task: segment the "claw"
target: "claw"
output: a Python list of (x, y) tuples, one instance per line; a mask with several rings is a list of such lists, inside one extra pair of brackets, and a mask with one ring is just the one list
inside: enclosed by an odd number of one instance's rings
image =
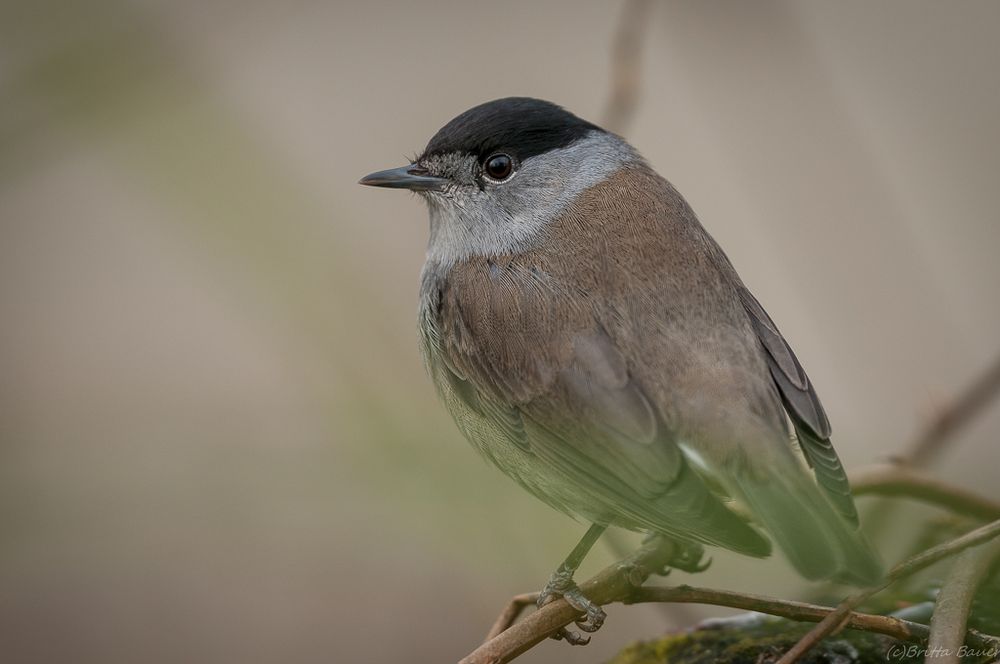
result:
[(598, 631), (603, 625), (606, 615), (604, 611), (598, 608), (596, 612), (592, 613), (588, 612), (586, 619), (582, 621), (578, 620), (574, 622), (582, 631), (590, 633)]
[(570, 645), (581, 646), (589, 644), (591, 638), (569, 630), (565, 627), (561, 627), (558, 631), (552, 634), (551, 637), (556, 640), (566, 640)]
[(582, 612), (586, 615), (586, 619), (575, 621), (576, 625), (582, 630), (589, 633), (596, 632), (603, 624), (607, 616), (605, 611), (599, 606), (595, 604), (585, 597), (575, 583), (572, 588), (567, 589), (563, 594), (564, 599), (575, 609)]
[(556, 600), (558, 598), (558, 594), (552, 591), (546, 586), (539, 594), (536, 600), (536, 605), (538, 609), (549, 603)]
[(660, 576), (665, 577), (670, 574), (671, 568), (665, 564), (653, 569), (647, 567), (634, 562), (623, 562), (620, 568), (623, 572), (626, 580), (631, 586), (637, 588), (642, 586), (650, 576), (654, 574)]
[(537, 606), (540, 608), (546, 604), (560, 597), (564, 596), (567, 591), (577, 586), (572, 577), (572, 571), (560, 566), (553, 574), (540, 593), (536, 601)]
[(635, 563), (623, 563), (621, 569), (623, 570), (626, 581), (633, 587), (637, 588), (643, 585), (648, 575), (647, 570), (642, 566)]
[(711, 565), (713, 561), (713, 558), (709, 556), (709, 557), (705, 559), (703, 563), (700, 562), (695, 564), (691, 571), (693, 573), (699, 573), (707, 570)]
[(666, 577), (672, 572), (672, 568), (669, 564), (665, 564), (657, 569), (653, 570), (653, 574), (662, 577)]
[[(584, 632), (592, 633), (600, 629), (606, 618), (606, 612), (599, 606), (590, 601), (581, 591), (568, 571), (560, 568), (552, 577), (540, 593), (536, 603), (539, 608), (553, 601), (559, 597), (564, 598), (574, 609), (586, 615), (584, 619), (575, 621), (576, 625)], [(590, 642), (590, 638), (570, 631), (564, 627), (551, 635), (555, 639), (563, 639), (573, 645), (584, 645)]]
[(708, 558), (704, 563), (701, 562), (704, 557), (704, 550), (702, 546), (697, 544), (691, 544), (683, 547), (670, 561), (669, 566), (691, 573), (699, 573), (705, 571), (711, 565), (712, 559)]

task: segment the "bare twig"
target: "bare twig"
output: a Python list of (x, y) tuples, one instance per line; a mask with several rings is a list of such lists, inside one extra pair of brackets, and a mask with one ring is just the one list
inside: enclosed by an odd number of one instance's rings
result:
[(961, 552), (955, 559), (951, 570), (936, 599), (930, 627), (928, 651), (936, 654), (935, 662), (943, 664), (958, 664), (960, 647), (966, 642), (966, 627), (972, 603), (978, 587), (988, 572), (992, 564), (1000, 554), (1000, 542), (995, 541)]
[(939, 454), (950, 440), (1000, 394), (1000, 358), (997, 358), (978, 379), (973, 382), (954, 400), (950, 406), (938, 414), (914, 441), (904, 462), (915, 467), (922, 467)]
[[(763, 596), (687, 586), (673, 587), (644, 587), (637, 589), (626, 602), (630, 604), (647, 602), (694, 603), (728, 607), (767, 614), (801, 622), (819, 622), (833, 612), (834, 608), (809, 603), (784, 600)], [(901, 640), (925, 644), (930, 635), (930, 629), (925, 625), (893, 617), (854, 612), (848, 612), (844, 627), (886, 635)], [(1000, 647), (1000, 639), (971, 631), (964, 635), (969, 644), (978, 648)]]
[(497, 618), (483, 642), (489, 641), (510, 627), (527, 607), (535, 605), (539, 594), (538, 592), (532, 592), (513, 596), (505, 609)]
[(992, 539), (1000, 535), (1000, 519), (985, 525), (946, 543), (933, 547), (898, 564), (891, 569), (883, 582), (854, 594), (843, 600), (833, 612), (829, 614), (778, 660), (778, 664), (792, 664), (823, 639), (842, 627), (852, 611), (862, 602), (900, 579), (911, 575), (945, 558)]
[[(985, 409), (1000, 393), (1000, 358), (997, 358), (986, 370), (955, 397), (947, 408), (938, 413), (907, 447), (906, 451), (895, 459), (899, 469), (912, 470), (925, 467), (955, 439), (956, 434)], [(876, 533), (885, 531), (892, 512), (892, 503), (883, 499), (871, 503), (865, 511), (863, 521), (868, 531)], [(859, 493), (857, 483), (852, 480), (852, 493)], [(995, 515), (984, 518), (997, 519)]]
[(640, 64), (642, 44), (642, 37), (648, 23), (648, 16), (652, 7), (652, 0), (626, 0), (612, 44), (611, 69), (611, 89), (602, 122), (604, 129), (623, 135), (628, 128), (635, 113), (640, 91)]
[(961, 514), (985, 520), (1000, 519), (1000, 504), (961, 488), (953, 487), (909, 469), (893, 466), (868, 471), (851, 478), (852, 493), (856, 496), (864, 495), (897, 496), (912, 498), (931, 503)]
[[(858, 495), (865, 493), (878, 494), (883, 496), (902, 495), (921, 498), (959, 512), (990, 520), (1000, 518), (1000, 514), (993, 511), (995, 504), (966, 492), (939, 484), (910, 473), (919, 468), (925, 467), (955, 439), (955, 435), (985, 409), (1000, 393), (1000, 358), (997, 358), (984, 372), (971, 383), (919, 433), (903, 454), (896, 457), (895, 464), (900, 482), (874, 477), (867, 484), (864, 477), (851, 480), (851, 493)], [(862, 520), (869, 533), (883, 532), (891, 515), (893, 504), (883, 498), (867, 506)], [(914, 490), (920, 488), (919, 496)]]

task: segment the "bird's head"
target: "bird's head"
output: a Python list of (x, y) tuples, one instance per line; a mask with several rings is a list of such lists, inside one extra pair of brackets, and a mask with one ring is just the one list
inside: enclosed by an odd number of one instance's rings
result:
[(514, 97), (487, 102), (462, 113), (439, 130), (410, 165), (369, 174), (359, 183), (372, 186), (409, 189), (421, 195), (428, 204), (432, 226), (428, 258), (449, 262), (476, 255), (497, 255), (511, 253), (531, 246), (549, 222), (563, 213), (584, 190), (596, 185), (623, 166), (640, 160), (634, 149), (618, 137), (552, 103), (535, 99)]

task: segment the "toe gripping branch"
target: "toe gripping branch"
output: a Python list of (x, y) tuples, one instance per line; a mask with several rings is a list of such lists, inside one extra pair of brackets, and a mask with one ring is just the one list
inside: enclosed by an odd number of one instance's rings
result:
[(708, 569), (712, 562), (711, 557), (705, 558), (705, 551), (702, 545), (695, 543), (677, 543), (677, 551), (667, 564), (666, 568), (675, 568), (690, 573), (699, 573)]
[[(606, 618), (606, 613), (602, 608), (585, 597), (573, 578), (575, 570), (563, 563), (553, 574), (548, 582), (539, 595), (537, 602), (539, 608), (561, 596), (575, 609), (585, 615), (584, 619), (574, 621), (579, 629), (589, 633), (596, 632), (603, 624)], [(558, 640), (562, 639), (573, 645), (586, 645), (590, 640), (590, 636), (585, 636), (562, 627), (552, 634), (552, 638)]]
[[(537, 604), (539, 608), (561, 597), (584, 616), (574, 622), (581, 631), (588, 633), (596, 632), (604, 624), (607, 614), (601, 607), (586, 597), (573, 579), (574, 575), (586, 554), (606, 528), (595, 524), (588, 532), (567, 558), (552, 575), (538, 597)], [(627, 582), (636, 587), (641, 586), (651, 574), (666, 576), (673, 567), (691, 573), (703, 572), (711, 565), (711, 558), (705, 559), (703, 547), (699, 544), (669, 541), (673, 552), (667, 562), (653, 570), (633, 560), (623, 562)], [(551, 635), (553, 639), (564, 640), (573, 645), (585, 645), (591, 641), (589, 637), (562, 627)], [(663, 546), (664, 543), (658, 535), (646, 540), (645, 544)]]
[[(606, 529), (607, 525), (593, 524), (559, 567), (552, 575), (538, 597), (537, 606), (541, 607), (561, 596), (574, 608), (585, 615), (585, 619), (574, 622), (584, 632), (592, 633), (600, 629), (606, 618), (606, 614), (601, 607), (584, 596), (579, 587), (573, 580), (573, 576), (587, 554)], [(565, 626), (552, 634), (552, 638), (565, 640), (572, 645), (584, 645), (590, 642), (590, 637), (569, 631)]]

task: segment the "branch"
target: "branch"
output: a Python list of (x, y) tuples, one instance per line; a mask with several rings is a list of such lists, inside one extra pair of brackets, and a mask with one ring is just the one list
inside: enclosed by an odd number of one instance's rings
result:
[(958, 555), (935, 601), (935, 607), (931, 621), (928, 648), (930, 652), (941, 653), (940, 664), (956, 664), (960, 661), (959, 650), (966, 640), (966, 629), (971, 606), (978, 587), (986, 576), (992, 564), (1000, 554), (1000, 543), (994, 542), (987, 545), (968, 549)]
[[(626, 604), (652, 602), (693, 603), (720, 606), (762, 613), (800, 622), (819, 622), (833, 612), (834, 608), (809, 603), (783, 600), (771, 597), (687, 586), (673, 587), (645, 587), (636, 589)], [(882, 634), (901, 640), (924, 644), (928, 641), (931, 630), (925, 625), (893, 617), (854, 612), (849, 612), (846, 617), (845, 626), (852, 629)], [(971, 631), (961, 634), (970, 645), (984, 649), (1000, 646), (1000, 639)]]
[(778, 660), (777, 664), (793, 664), (820, 641), (844, 626), (851, 612), (862, 602), (900, 579), (911, 575), (945, 558), (956, 554), (968, 548), (990, 540), (1000, 535), (1000, 520), (996, 520), (953, 540), (931, 548), (898, 564), (891, 569), (882, 583), (849, 596)]
[(505, 609), (497, 618), (483, 642), (488, 642), (510, 627), (527, 607), (535, 605), (540, 592), (531, 592), (514, 596), (510, 601)]
[[(653, 570), (658, 570), (671, 559), (675, 547), (668, 539), (646, 543), (630, 556), (609, 566), (581, 586), (582, 592), (596, 604), (654, 602), (704, 603), (757, 611), (801, 621), (818, 621), (817, 625), (779, 660), (779, 664), (793, 663), (826, 636), (845, 626), (885, 634), (906, 640), (922, 640), (930, 637), (927, 628), (894, 618), (858, 613), (853, 610), (868, 598), (900, 579), (911, 575), (941, 560), (1000, 536), (1000, 520), (996, 520), (953, 540), (926, 550), (898, 564), (892, 568), (882, 583), (849, 596), (835, 608), (732, 592), (687, 587), (671, 588), (641, 587)], [(539, 609), (518, 623), (512, 625), (524, 608), (532, 603), (535, 594), (525, 594), (514, 597), (489, 632), (488, 640), (464, 659), (461, 664), (495, 664), (509, 661), (582, 615), (564, 600), (557, 600)], [(1000, 639), (965, 630), (963, 623), (961, 633), (975, 645), (985, 647), (1000, 647)]]
[(650, 0), (627, 0), (623, 8), (619, 23), (612, 43), (611, 66), (611, 88), (602, 123), (605, 129), (623, 135), (630, 124), (637, 107), (640, 89), (640, 63), (643, 33), (648, 21), (648, 17), (652, 4)]
[[(462, 660), (460, 664), (496, 664), (507, 662), (526, 651), (562, 627), (566, 626), (582, 615), (562, 598), (543, 606), (520, 622), (512, 626), (484, 643)], [(603, 605), (622, 600), (630, 595), (634, 588), (644, 583), (652, 571), (662, 569), (676, 553), (676, 545), (669, 540), (657, 538), (645, 544), (628, 557), (607, 567), (595, 576), (580, 586), (586, 597), (596, 604)], [(509, 614), (516, 616), (509, 605), (496, 623), (501, 624)], [(522, 601), (518, 614), (524, 606)]]
[(851, 488), (854, 495), (902, 496), (916, 499), (944, 507), (958, 513), (985, 520), (1000, 519), (1000, 504), (961, 488), (953, 487), (904, 467), (891, 467), (867, 471), (851, 479)]
[[(690, 624), (698, 621), (699, 615), (688, 605), (677, 603), (662, 603), (657, 606), (662, 614), (661, 619), (667, 624)], [(602, 540), (615, 557), (619, 559), (625, 558), (631, 550), (630, 544), (619, 537), (620, 531), (609, 530)]]

